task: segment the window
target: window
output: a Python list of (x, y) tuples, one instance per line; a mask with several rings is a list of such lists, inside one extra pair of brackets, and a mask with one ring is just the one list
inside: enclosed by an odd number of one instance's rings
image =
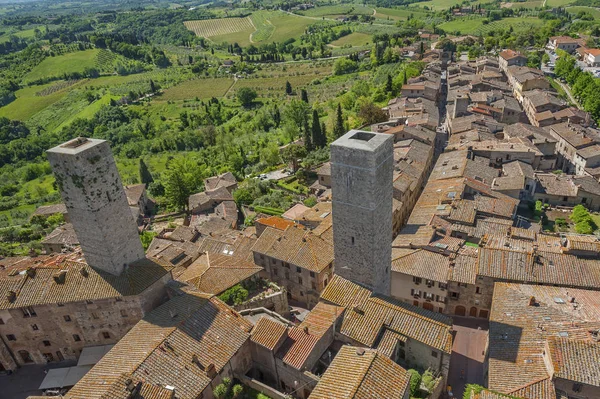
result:
[(81, 339), (79, 335), (77, 334), (73, 334), (73, 338), (75, 342), (77, 342), (81, 341)]
[(450, 297), (454, 299), (458, 299), (459, 297), (459, 293), (455, 292), (450, 292)]
[(93, 301), (89, 300), (86, 300), (86, 304), (93, 304)]
[(298, 277), (298, 283), (302, 285), (303, 283), (303, 281), (301, 277)]
[(118, 297), (114, 299), (117, 301), (115, 302), (122, 302), (123, 298), (122, 300), (122, 297)]
[(434, 294), (430, 293), (424, 292), (424, 298), (427, 300), (433, 300), (434, 298)]
[(44, 346), (49, 347), (47, 346), (51, 346), (51, 345), (50, 341), (46, 340), (43, 341)]
[(288, 268), (286, 269), (290, 269), (290, 267), (289, 263), (285, 262), (282, 262), (283, 267)]
[(296, 271), (297, 273), (301, 273), (302, 271), (300, 267), (296, 267)]
[(4, 325), (5, 324), (2, 318), (0, 318), (0, 325)]
[(313, 290), (316, 290), (317, 289), (316, 284), (314, 281), (312, 283), (311, 281), (311, 286)]
[(24, 318), (32, 317), (36, 317), (37, 315), (33, 308), (31, 307), (25, 307), (27, 308), (22, 308), (22, 310)]
[(428, 287), (432, 287), (434, 285), (434, 281), (427, 279), (426, 280), (426, 284)]
[(120, 313), (122, 317), (127, 317), (127, 313), (126, 310), (122, 309), (121, 311), (120, 309)]
[(289, 272), (287, 271), (285, 271), (285, 278), (289, 280), (290, 276), (289, 278)]
[(70, 316), (69, 315), (65, 315), (63, 316), (65, 321), (68, 322), (72, 321), (71, 320)]
[(580, 392), (582, 388), (582, 384), (578, 383), (574, 383), (573, 386), (573, 391), (576, 392)]
[(10, 334), (6, 335), (8, 341), (16, 341), (16, 336), (13, 334)]
[(432, 357), (436, 358), (438, 357), (438, 353), (436, 351), (432, 351), (431, 354)]
[(445, 283), (438, 283), (440, 289), (443, 290), (447, 289), (447, 284)]
[(59, 307), (64, 307), (64, 303), (60, 302), (58, 302), (57, 305)]
[(355, 243), (355, 238), (353, 237), (351, 237), (351, 242), (353, 246)]
[(110, 339), (110, 333), (108, 332), (103, 332), (102, 334), (104, 339)]
[(99, 319), (99, 317), (97, 313), (93, 312), (91, 314), (93, 319)]
[(264, 255), (261, 254), (260, 257), (261, 260), (264, 260)]
[(37, 325), (36, 324), (32, 324), (31, 327), (33, 331), (38, 331), (39, 329)]
[(311, 271), (310, 273), (310, 277), (313, 278), (315, 278), (315, 273)]
[(568, 201), (568, 197), (566, 196), (564, 196), (563, 199), (564, 202)]
[(278, 270), (277, 268), (273, 268), (273, 274), (276, 276), (278, 276)]
[(476, 287), (476, 292), (477, 294), (481, 294), (482, 292), (482, 291), (481, 287)]
[(420, 297), (421, 293), (420, 290), (411, 289), (411, 296), (418, 297)]
[(43, 353), (43, 357), (45, 358), (46, 362), (53, 362), (54, 360), (52, 353)]
[(413, 275), (413, 282), (418, 285), (419, 284), (422, 282), (422, 278), (418, 277), (414, 277)]
[(581, 201), (582, 204), (585, 204), (587, 202), (587, 198), (583, 197)]

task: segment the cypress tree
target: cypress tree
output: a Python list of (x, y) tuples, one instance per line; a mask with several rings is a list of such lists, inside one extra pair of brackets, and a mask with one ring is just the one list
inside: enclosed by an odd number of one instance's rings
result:
[(326, 138), (323, 134), (321, 127), (317, 110), (313, 110), (312, 133), (312, 142), (315, 148), (323, 148), (326, 144)]
[(345, 132), (342, 113), (341, 105), (339, 103), (338, 105), (336, 119), (336, 123), (334, 127), (333, 134), (335, 139), (336, 139), (342, 136)]
[(286, 81), (286, 83), (285, 90), (287, 95), (291, 95), (293, 90), (292, 89), (291, 83), (288, 81)]
[(388, 74), (387, 77), (386, 88), (386, 92), (391, 93), (393, 92), (393, 85), (392, 78), (390, 74)]
[(139, 171), (140, 181), (147, 186), (154, 181), (152, 176), (150, 172), (142, 158), (140, 158), (139, 161)]
[(303, 124), (303, 130), (304, 144), (307, 152), (309, 152), (313, 150), (314, 149), (309, 125), (307, 120), (305, 117)]
[(327, 132), (325, 122), (321, 122), (321, 132), (324, 139), (325, 145), (327, 144)]
[(307, 91), (304, 89), (302, 89), (301, 92), (301, 100), (305, 102), (305, 103), (309, 103)]

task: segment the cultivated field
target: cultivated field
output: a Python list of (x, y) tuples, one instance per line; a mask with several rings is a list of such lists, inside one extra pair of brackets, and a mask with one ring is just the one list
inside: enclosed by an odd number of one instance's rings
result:
[(484, 18), (472, 16), (458, 19), (441, 24), (439, 27), (447, 32), (459, 32), (462, 34), (485, 34), (494, 30), (507, 29), (512, 26), (514, 31), (525, 31), (543, 25), (543, 21), (535, 17), (513, 18), (505, 18), (501, 20), (492, 22), (484, 25), (483, 22)]
[(243, 18), (229, 18), (213, 19), (189, 21), (185, 21), (184, 23), (186, 27), (200, 37), (210, 38), (216, 36), (224, 35), (251, 30), (254, 31), (254, 27), (249, 17)]
[(12, 31), (14, 32), (9, 31), (0, 36), (0, 42), (6, 42), (10, 40), (10, 37), (14, 35), (14, 36), (22, 38), (29, 38), (34, 36), (34, 30), (32, 27), (32, 29), (17, 31)]
[(209, 79), (193, 79), (167, 89), (164, 92), (157, 100), (173, 101), (180, 100), (185, 100), (197, 98), (202, 99), (208, 99), (212, 97), (222, 97), (233, 84), (233, 79), (229, 78), (213, 78)]
[(546, 2), (546, 6), (553, 7), (563, 7), (567, 5), (571, 4), (575, 2), (575, 0), (547, 0)]
[(358, 32), (354, 32), (350, 34), (342, 37), (341, 38), (330, 43), (332, 46), (339, 47), (348, 46), (357, 47), (364, 46), (372, 42), (372, 36), (368, 34)]
[(339, 5), (323, 6), (296, 12), (299, 14), (311, 17), (333, 17), (351, 15), (373, 15), (373, 8), (360, 5), (356, 4), (341, 4)]
[(600, 19), (600, 9), (592, 7), (580, 6), (575, 6), (573, 7), (568, 7), (567, 10), (568, 12), (576, 14), (577, 13), (583, 11), (590, 13), (595, 19)]
[(83, 72), (86, 67), (92, 68), (96, 66), (96, 57), (100, 51), (98, 48), (89, 50), (73, 52), (58, 56), (45, 58), (42, 62), (32, 69), (30, 73), (25, 76), (24, 81), (26, 84), (29, 82), (44, 78), (59, 76), (63, 75), (64, 73)]
[(385, 19), (399, 20), (403, 20), (414, 17), (414, 18), (425, 19), (428, 15), (426, 11), (414, 7), (412, 8), (404, 8), (400, 9), (386, 8), (377, 8), (375, 16), (376, 18)]

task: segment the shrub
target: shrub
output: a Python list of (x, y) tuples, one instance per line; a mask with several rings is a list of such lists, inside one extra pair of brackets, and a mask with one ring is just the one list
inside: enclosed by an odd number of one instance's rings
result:
[(571, 212), (570, 218), (573, 222), (578, 223), (584, 220), (585, 219), (590, 217), (589, 211), (582, 205), (576, 205), (573, 209), (572, 214)]
[(317, 204), (317, 201), (315, 197), (311, 196), (310, 196), (303, 201), (304, 205), (308, 207), (312, 207)]
[(222, 293), (218, 296), (221, 300), (229, 305), (237, 305), (243, 303), (247, 299), (248, 295), (248, 291), (239, 284), (237, 284)]
[(597, 227), (591, 218), (587, 218), (575, 224), (575, 231), (580, 234), (591, 234), (595, 231)]
[(417, 371), (413, 369), (409, 369), (408, 372), (410, 375), (410, 396), (415, 398), (418, 394), (422, 378), (418, 371)]

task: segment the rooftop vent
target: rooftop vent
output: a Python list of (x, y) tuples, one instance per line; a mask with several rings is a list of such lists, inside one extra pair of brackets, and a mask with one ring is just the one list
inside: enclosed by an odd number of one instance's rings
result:
[(558, 336), (562, 337), (563, 338), (568, 338), (569, 336), (568, 332), (564, 331), (560, 331), (562, 332), (558, 332)]
[(66, 148), (77, 148), (89, 142), (89, 139), (88, 139), (84, 137), (79, 137), (66, 143), (61, 146), (61, 147)]
[(87, 269), (86, 270), (85, 266), (82, 266), (79, 270), (80, 274), (84, 277), (88, 277), (89, 273)]
[(367, 142), (372, 139), (375, 135), (374, 133), (362, 132), (358, 132), (356, 133), (350, 137), (350, 139), (363, 141), (366, 142)]
[(356, 353), (359, 357), (360, 356), (364, 355), (365, 351), (365, 349), (360, 347), (356, 349)]
[(64, 284), (64, 283), (66, 279), (67, 270), (60, 270), (59, 272), (54, 274), (53, 277), (54, 281), (58, 284)]
[(7, 292), (6, 297), (9, 302), (14, 302), (16, 298), (16, 292), (11, 290)]

